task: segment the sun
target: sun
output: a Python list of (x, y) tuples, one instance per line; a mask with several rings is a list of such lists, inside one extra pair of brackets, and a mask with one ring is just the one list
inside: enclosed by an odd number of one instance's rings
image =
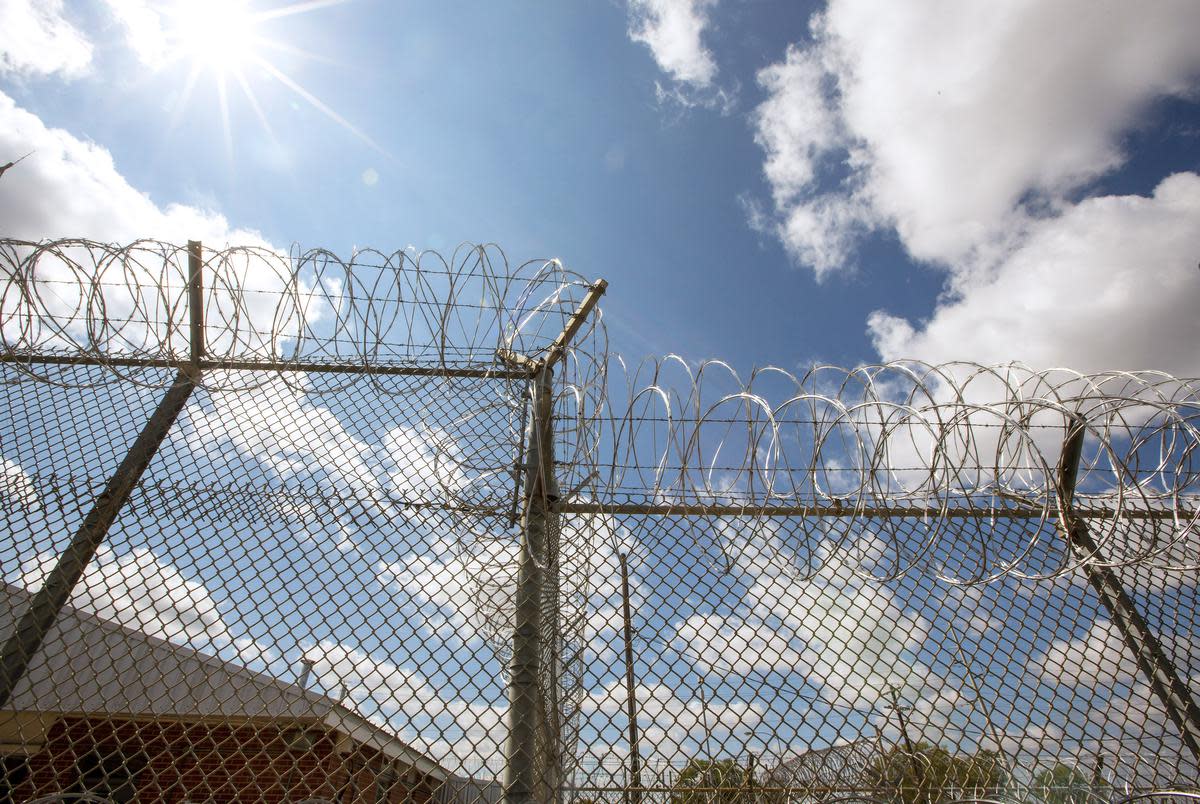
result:
[(259, 58), (258, 49), (260, 42), (256, 29), (260, 15), (254, 13), (246, 0), (181, 0), (171, 11), (167, 36), (177, 45), (179, 55), (196, 67), (202, 67), (221, 75), (239, 74)]
[(387, 155), (385, 150), (308, 90), (268, 57), (274, 51), (293, 57), (326, 61), (290, 44), (273, 39), (265, 29), (270, 21), (344, 4), (351, 0), (296, 0), (253, 9), (250, 0), (175, 0), (160, 16), (162, 44), (167, 52), (165, 64), (183, 64), (187, 66), (187, 76), (177, 98), (170, 128), (175, 128), (201, 77), (206, 74), (215, 82), (226, 149), (231, 156), (233, 151), (233, 135), (230, 110), (230, 89), (237, 88), (273, 142), (277, 142), (271, 122), (259, 102), (257, 92), (276, 85), (293, 94), (375, 150)]

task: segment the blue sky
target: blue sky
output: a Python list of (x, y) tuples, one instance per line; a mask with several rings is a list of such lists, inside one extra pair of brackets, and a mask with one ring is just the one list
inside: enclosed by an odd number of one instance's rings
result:
[[(274, 134), (274, 142), (234, 79), (229, 77), (227, 139), (217, 89), (218, 67), (195, 55), (216, 47), (179, 38), (170, 4), (125, 0), (38, 3), (8, 0), (6, 31), (32, 45), (6, 48), (0, 90), (44, 123), (111, 155), (116, 176), (161, 211), (176, 203), (223, 216), (208, 238), (220, 241), (250, 229), (275, 245), (447, 248), (463, 241), (496, 241), (514, 260), (556, 255), (582, 274), (609, 278), (608, 316), (616, 345), (629, 356), (675, 351), (688, 358), (804, 367), (818, 360), (847, 364), (897, 356), (1103, 367), (1187, 369), (1191, 359), (1161, 344), (1197, 335), (1178, 301), (1196, 302), (1194, 187), (1182, 180), (1175, 218), (1164, 204), (1142, 198), (1145, 213), (1176, 232), (1150, 269), (1138, 264), (1146, 250), (1129, 247), (1112, 266), (1086, 268), (1094, 254), (1054, 251), (1053, 243), (1131, 224), (1135, 210), (1082, 208), (1126, 194), (1149, 196), (1163, 179), (1197, 170), (1200, 115), (1193, 100), (1197, 63), (1184, 33), (1197, 29), (1189, 4), (1164, 4), (1147, 16), (1116, 5), (1095, 7), (1064, 48), (1054, 41), (1054, 14), (1032, 8), (940, 15), (918, 7), (865, 18), (852, 3), (714, 2), (596, 2), (545, 6), (445, 3), (435, 9), (368, 0), (324, 4), (257, 22), (255, 51), (347, 123), (343, 127), (250, 59), (242, 72)], [(85, 208), (112, 196), (101, 192), (72, 209), (10, 217), (10, 235), (185, 238), (186, 225), (128, 213), (119, 223)], [(1114, 329), (1153, 328), (1094, 350), (1081, 347), (1112, 308), (1088, 303), (1049, 326), (1039, 299), (1085, 284), (1117, 286), (1149, 271), (1145, 318), (1123, 297), (1131, 316)], [(8, 175), (0, 200), (9, 209), (33, 186), (64, 185), (98, 169), (85, 161), (59, 165), (49, 144)], [(15, 159), (46, 135), (10, 124), (0, 146)], [(1140, 18), (1141, 34), (1110, 50), (1131, 15)], [(192, 69), (200, 71), (186, 104), (179, 101)], [(955, 309), (938, 295), (956, 291), (967, 303)], [(814, 212), (824, 224), (788, 232)], [(250, 9), (271, 12), (289, 4), (257, 2)], [(917, 328), (915, 335), (893, 326), (900, 318)], [(889, 24), (897, 43), (878, 44)], [(921, 328), (941, 308), (940, 326)], [(895, 317), (868, 322), (877, 310)]]
[[(646, 0), (558, 3), (251, 2), (259, 42), (238, 52), (257, 112), (212, 38), (192, 40), (174, 14), (186, 5), (138, 0), (0, 0), (0, 162), (32, 154), (0, 178), (0, 216), (6, 236), (38, 239), (63, 236), (317, 246), (348, 255), (354, 247), (451, 249), (461, 241), (496, 242), (515, 260), (556, 256), (578, 273), (610, 280), (604, 308), (612, 345), (630, 358), (666, 353), (801, 370), (817, 360), (849, 365), (892, 358), (1068, 365), (1083, 370), (1160, 368), (1190, 376), (1200, 374), (1200, 105), (1200, 7), (1193, 3), (873, 4), (850, 0), (808, 4), (762, 0)], [(389, 683), (363, 693), (364, 708), (395, 706), (390, 694), (426, 683), (408, 676), (428, 632), (407, 633), (382, 646), (357, 638), (348, 618), (270, 620), (269, 602), (242, 591), (237, 563), (215, 564), (176, 530), (131, 529), (98, 571), (126, 579), (129, 600), (147, 591), (121, 569), (148, 560), (150, 573), (194, 583), (182, 605), (212, 614), (202, 629), (166, 632), (221, 651), (256, 649), (236, 642), (247, 635), (265, 643), (262, 665), (287, 676), (303, 650), (321, 645), (321, 678), (383, 677)], [(783, 677), (858, 729), (868, 718), (857, 695), (811, 681), (829, 670), (794, 652), (815, 630), (767, 604), (780, 580), (753, 562), (761, 545), (744, 554), (751, 564), (715, 580), (703, 555), (676, 570), (672, 584), (701, 591), (646, 625), (658, 662), (644, 680), (662, 718), (687, 724), (684, 737), (657, 736), (680, 753), (699, 750), (691, 662), (668, 647), (682, 633), (732, 652), (747, 630), (790, 634), (791, 646), (760, 645), (761, 663), (787, 698)], [(184, 419), (226, 444), (175, 444), (180, 462), (201, 446), (210, 461), (244, 460), (244, 473), (320, 484), (344, 471), (348, 456), (375, 455), (372, 480), (385, 486), (393, 432), (415, 421), (362, 421), (349, 402), (275, 388), (264, 408), (224, 414), (262, 431), (226, 433), (198, 402)], [(349, 594), (364, 606), (384, 589), (428, 616), (457, 616), (428, 590), (466, 572), (452, 561), (408, 564), (390, 587), (382, 564), (436, 552), (436, 528), (413, 527), (410, 543), (389, 543), (372, 519), (351, 556), (356, 526), (322, 531), (310, 546), (303, 533), (241, 533), (267, 567), (270, 550), (288, 550), (366, 579)], [(925, 669), (944, 633), (930, 623), (941, 604), (925, 587), (863, 592), (853, 579), (829, 577), (803, 594), (818, 613), (860, 607), (875, 653), (850, 671), (902, 664), (911, 676)], [(1012, 584), (989, 588), (991, 617), (971, 636), (1052, 668), (1095, 653), (1109, 663), (1114, 701), (1138, 684), (1102, 620), (1071, 614), (1023, 637), (1009, 615), (1024, 603)], [(734, 683), (713, 682), (729, 732), (769, 720)], [(587, 681), (596, 720), (619, 743), (609, 657)], [(1092, 701), (1031, 675), (1021, 693), (1081, 713)], [(930, 729), (943, 729), (969, 707), (944, 689), (928, 693)], [(6, 479), (42, 472), (38, 448), (24, 441), (4, 454)], [(499, 717), (493, 684), (468, 712), (494, 740)], [(613, 546), (632, 537), (606, 522), (596, 571), (613, 575)], [(442, 643), (467, 700), (472, 651)], [(1041, 598), (1046, 609), (1085, 593), (1076, 585)], [(1032, 724), (1016, 711), (1015, 729), (1050, 728), (1047, 703)], [(49, 414), (39, 416), (43, 443), (65, 438)], [(673, 546), (642, 541), (642, 556), (662, 562)], [(788, 736), (824, 741), (794, 715)], [(219, 544), (229, 532), (206, 525), (198, 537)], [(991, 673), (997, 696), (1013, 678)], [(217, 84), (222, 74), (228, 83), (224, 113)], [(7, 405), (37, 407), (14, 392)], [(284, 419), (312, 425), (306, 436)], [(293, 455), (302, 469), (279, 469)]]

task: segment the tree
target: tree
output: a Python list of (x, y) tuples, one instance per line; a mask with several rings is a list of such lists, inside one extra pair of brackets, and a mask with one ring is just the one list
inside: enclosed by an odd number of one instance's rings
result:
[(671, 804), (748, 804), (753, 797), (748, 784), (750, 780), (745, 768), (732, 759), (715, 760), (693, 759), (682, 770), (674, 783), (671, 798)]
[(1031, 792), (1036, 799), (1051, 804), (1086, 804), (1093, 795), (1093, 786), (1087, 775), (1078, 769), (1058, 762), (1053, 768), (1044, 769), (1034, 777)]
[(963, 798), (982, 797), (993, 793), (1005, 784), (1006, 776), (1000, 756), (994, 751), (982, 751), (970, 756), (955, 756), (942, 747), (922, 742), (917, 744), (911, 752), (902, 747), (896, 747), (879, 758), (867, 774), (868, 782), (892, 801), (906, 804), (947, 801)]

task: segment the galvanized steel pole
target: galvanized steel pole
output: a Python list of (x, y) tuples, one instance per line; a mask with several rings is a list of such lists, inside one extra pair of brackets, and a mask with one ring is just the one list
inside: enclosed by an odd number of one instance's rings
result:
[(627, 557), (623, 551), (619, 555), (622, 584), (622, 592), (627, 698), (627, 709), (630, 752), (629, 770), (630, 774), (629, 799), (630, 804), (641, 804), (641, 787), (640, 758), (634, 671), (633, 667), (632, 632)]
[[(505, 804), (542, 804), (560, 798), (562, 761), (556, 649), (550, 650), (551, 676), (543, 685), (542, 653), (543, 604), (547, 589), (552, 596), (550, 618), (556, 632), (558, 583), (557, 570), (558, 489), (555, 477), (553, 411), (553, 366), (567, 354), (567, 348), (608, 287), (603, 278), (592, 285), (542, 359), (534, 359), (506, 348), (498, 350), (498, 358), (512, 368), (524, 369), (530, 378), (531, 397), (521, 542), (514, 604), (513, 643), (509, 685), (509, 733), (505, 751), (506, 763), (503, 787)], [(557, 632), (550, 636), (556, 646)], [(544, 579), (543, 568), (552, 576)], [(547, 743), (539, 748), (539, 738)]]
[(554, 477), (552, 369), (545, 365), (531, 384), (532, 410), (528, 439), (522, 535), (515, 600), (513, 640), (509, 692), (509, 733), (506, 749), (504, 792), (506, 804), (531, 804), (538, 801), (537, 792), (540, 786), (537, 764), (539, 727), (541, 656), (541, 616), (543, 568), (547, 560), (547, 540), (553, 503), (557, 500), (557, 489)]
[(1200, 710), (1153, 632), (1142, 616), (1114, 570), (1103, 564), (1104, 560), (1083, 519), (1074, 514), (1073, 505), (1087, 423), (1077, 417), (1072, 420), (1065, 438), (1060, 462), (1057, 489), (1061, 513), (1060, 522), (1071, 550), (1157, 697), (1194, 758), (1200, 763)]
[(203, 355), (202, 326), (201, 243), (189, 240), (189, 305), (192, 364), (179, 369), (173, 382), (80, 526), (67, 549), (63, 553), (5, 644), (0, 659), (0, 707), (7, 705), (34, 655), (40, 647), (129, 497), (194, 389), (199, 378), (198, 362)]

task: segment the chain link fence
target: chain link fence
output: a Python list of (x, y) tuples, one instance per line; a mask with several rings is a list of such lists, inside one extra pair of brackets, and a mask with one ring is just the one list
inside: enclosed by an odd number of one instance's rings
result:
[(1200, 752), (1197, 508), (1200, 399), (1195, 382), (1152, 373), (1090, 375), (1009, 367), (904, 364), (792, 374), (766, 368), (744, 378), (725, 365), (667, 358), (630, 366), (609, 355), (598, 300), (604, 289), (549, 260), (511, 266), (494, 246), (437, 253), (204, 251), (199, 244), (0, 241), (0, 644), (0, 801), (341, 802), (622, 802), (960, 801), (1074, 802), (1196, 797)]

